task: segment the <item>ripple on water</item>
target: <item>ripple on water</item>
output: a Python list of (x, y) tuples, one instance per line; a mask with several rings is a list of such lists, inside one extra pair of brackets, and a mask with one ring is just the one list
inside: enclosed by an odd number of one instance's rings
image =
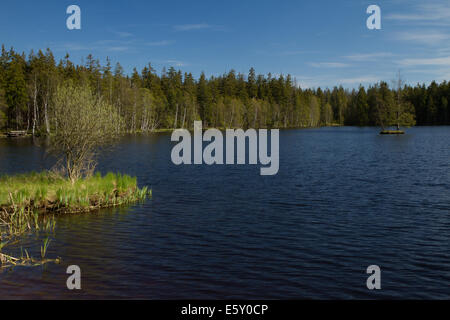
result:
[[(280, 171), (275, 177), (259, 176), (259, 166), (176, 166), (170, 163), (171, 142), (168, 134), (124, 138), (114, 153), (105, 156), (100, 162), (102, 171), (122, 171), (137, 176), (140, 185), (152, 185), (153, 199), (134, 207), (103, 210), (92, 214), (60, 217), (47, 255), (63, 257), (63, 264), (34, 268), (23, 267), (0, 272), (0, 297), (17, 298), (29, 297), (100, 298), (306, 298), (330, 299), (373, 298), (429, 298), (448, 299), (450, 295), (450, 212), (449, 127), (413, 128), (403, 137), (379, 137), (375, 128), (344, 128), (280, 131)], [(51, 161), (33, 144), (0, 141), (0, 167), (3, 172), (13, 173), (50, 167)], [(82, 268), (83, 291), (79, 293), (69, 292), (65, 287), (65, 267), (75, 263)], [(375, 292), (366, 289), (366, 267), (374, 263), (382, 268), (382, 290)], [(38, 256), (39, 248), (33, 235), (15, 247), (19, 251), (21, 244)]]

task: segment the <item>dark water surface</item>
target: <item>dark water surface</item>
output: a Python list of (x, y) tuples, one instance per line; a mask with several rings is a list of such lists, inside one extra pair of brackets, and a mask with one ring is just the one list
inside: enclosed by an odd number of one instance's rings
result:
[[(171, 147), (170, 134), (125, 137), (115, 151), (101, 160), (100, 171), (118, 171), (138, 176), (139, 185), (150, 185), (153, 190), (153, 199), (132, 207), (106, 210), (90, 214), (59, 217), (47, 257), (59, 256), (64, 260), (61, 265), (49, 264), (43, 267), (21, 267), (0, 271), (0, 298), (298, 298), (429, 298), (450, 299), (450, 127), (420, 127), (409, 129), (405, 136), (379, 136), (376, 128), (357, 128), (343, 127), (304, 130), (286, 130), (280, 132), (280, 170), (276, 176), (259, 176), (259, 165), (223, 166), (174, 166), (170, 159)], [(2, 140), (0, 144), (0, 173), (12, 173), (49, 168), (51, 163), (30, 140)], [(79, 265), (82, 272), (82, 292), (69, 291), (66, 287), (66, 267), (73, 264)], [(366, 268), (373, 264), (381, 266), (381, 290), (371, 291), (366, 288)], [(39, 246), (45, 234), (30, 236), (13, 249), (28, 248), (39, 257)]]

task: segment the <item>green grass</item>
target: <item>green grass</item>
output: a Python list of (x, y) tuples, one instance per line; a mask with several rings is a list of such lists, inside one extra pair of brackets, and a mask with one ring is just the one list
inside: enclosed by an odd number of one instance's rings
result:
[(47, 250), (51, 240), (47, 236), (40, 249), (40, 259), (35, 259), (29, 256), (28, 251), (25, 250), (27, 256), (22, 255), (18, 258), (14, 257), (3, 252), (5, 246), (24, 234), (31, 231), (37, 231), (50, 232), (55, 230), (55, 214), (64, 213), (87, 212), (101, 208), (128, 204), (144, 200), (147, 196), (151, 197), (151, 191), (146, 187), (138, 188), (136, 177), (131, 177), (127, 175), (109, 173), (104, 176), (98, 173), (91, 177), (83, 178), (72, 184), (68, 179), (50, 172), (39, 173), (33, 172), (31, 173), (12, 176), (0, 175), (0, 268), (21, 265), (40, 265), (50, 262), (59, 263), (60, 259), (46, 259)]
[(18, 209), (33, 210), (39, 210), (59, 212), (69, 212), (88, 211), (98, 208), (125, 204), (145, 199), (149, 192), (146, 187), (139, 189), (137, 186), (137, 178), (126, 175), (109, 173), (104, 176), (98, 173), (91, 177), (81, 179), (73, 184), (66, 178), (47, 172), (38, 173), (32, 172), (33, 173), (10, 176), (0, 176), (0, 210), (10, 212), (17, 211)]

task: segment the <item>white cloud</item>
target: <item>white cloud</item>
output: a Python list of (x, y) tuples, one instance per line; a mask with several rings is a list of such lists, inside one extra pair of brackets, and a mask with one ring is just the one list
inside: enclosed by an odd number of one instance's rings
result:
[(395, 56), (391, 53), (387, 52), (380, 52), (376, 53), (370, 53), (356, 54), (344, 56), (344, 58), (354, 61), (374, 61), (383, 58), (385, 58)]
[(341, 68), (348, 67), (349, 65), (344, 63), (334, 62), (320, 62), (318, 63), (309, 63), (310, 66), (317, 68)]
[(166, 46), (174, 43), (174, 41), (168, 40), (164, 40), (160, 41), (157, 41), (145, 43), (149, 46)]
[(215, 31), (226, 31), (227, 29), (226, 27), (218, 25), (213, 25), (205, 23), (200, 23), (196, 24), (185, 24), (172, 26), (175, 31), (188, 31), (199, 30), (203, 30), (207, 29)]
[(356, 87), (360, 84), (368, 85), (369, 84), (374, 84), (384, 79), (383, 77), (379, 76), (370, 75), (366, 76), (359, 76), (343, 78), (337, 78), (336, 75), (323, 75), (315, 77), (295, 76), (293, 77), (297, 80), (297, 85), (304, 89), (311, 88), (315, 88), (322, 87), (320, 88), (339, 86), (341, 85), (345, 87)]
[(103, 48), (107, 51), (109, 51), (120, 52), (129, 50), (129, 47), (127, 46), (111, 46), (109, 47), (108, 47)]
[(74, 43), (61, 43), (53, 45), (52, 47), (56, 51), (64, 51), (68, 52), (73, 51), (87, 51), (92, 53), (92, 51), (104, 51), (121, 52), (133, 50), (134, 47), (130, 46), (128, 43), (119, 41), (111, 40), (100, 40), (88, 44)]
[(437, 66), (443, 66), (450, 67), (450, 56), (446, 57), (430, 58), (409, 58), (401, 60), (398, 62), (403, 66), (416, 66), (420, 65)]
[(298, 55), (303, 54), (310, 53), (310, 51), (300, 50), (294, 50), (290, 51), (284, 51), (279, 53), (279, 55), (284, 55), (288, 56), (289, 55)]
[(119, 32), (115, 32), (115, 34), (122, 38), (129, 37), (133, 37), (133, 34), (128, 32), (123, 32), (117, 31)]
[(319, 87), (321, 85), (322, 79), (315, 78), (311, 77), (300, 76), (296, 75), (298, 76), (293, 76), (294, 80), (295, 79), (297, 86), (303, 89), (310, 89)]
[(180, 67), (188, 65), (186, 63), (175, 59), (170, 59), (168, 60), (163, 61), (163, 62), (168, 64), (174, 66)]
[(193, 30), (208, 29), (212, 28), (212, 26), (208, 24), (202, 23), (200, 24), (193, 24), (175, 25), (173, 28), (177, 31), (188, 31)]
[(355, 84), (365, 84), (369, 83), (372, 84), (377, 82), (381, 80), (379, 77), (373, 76), (361, 76), (359, 77), (349, 78), (337, 79), (337, 83), (340, 84), (344, 84), (348, 85)]
[(57, 51), (81, 51), (88, 50), (92, 49), (92, 47), (81, 44), (75, 43), (65, 43), (63, 44), (57, 44), (53, 46), (54, 50)]
[(423, 44), (432, 45), (437, 45), (441, 44), (445, 41), (450, 40), (450, 34), (444, 32), (433, 30), (427, 31), (415, 31), (399, 32), (395, 34), (394, 38), (397, 40), (416, 42)]
[(407, 23), (411, 22), (429, 25), (450, 25), (450, 2), (446, 1), (438, 2), (427, 1), (427, 3), (423, 3), (413, 6), (413, 12), (407, 12), (387, 14), (384, 19), (400, 22), (404, 22)]

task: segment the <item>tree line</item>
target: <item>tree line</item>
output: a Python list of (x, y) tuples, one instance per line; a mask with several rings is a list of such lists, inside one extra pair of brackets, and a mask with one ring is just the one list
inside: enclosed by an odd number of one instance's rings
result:
[(184, 73), (171, 67), (158, 74), (150, 63), (139, 72), (135, 67), (129, 76), (118, 62), (113, 68), (109, 58), (104, 66), (90, 54), (82, 64), (73, 64), (68, 54), (57, 62), (51, 50), (31, 52), (27, 55), (2, 46), (0, 61), (0, 130), (21, 129), (37, 134), (51, 134), (57, 127), (58, 112), (62, 112), (55, 104), (55, 93), (59, 83), (70, 81), (75, 85), (90, 87), (94, 96), (109, 104), (121, 118), (117, 123), (117, 127), (130, 132), (147, 132), (164, 128), (192, 128), (194, 120), (202, 120), (204, 127), (279, 128), (339, 125), (373, 126), (450, 125), (450, 82), (410, 85), (403, 84), (400, 77), (391, 85), (385, 82), (349, 90), (342, 87), (309, 89), (302, 89), (290, 75), (256, 74), (253, 68), (245, 75), (232, 70), (222, 75), (207, 77), (203, 72), (197, 80), (191, 73)]

